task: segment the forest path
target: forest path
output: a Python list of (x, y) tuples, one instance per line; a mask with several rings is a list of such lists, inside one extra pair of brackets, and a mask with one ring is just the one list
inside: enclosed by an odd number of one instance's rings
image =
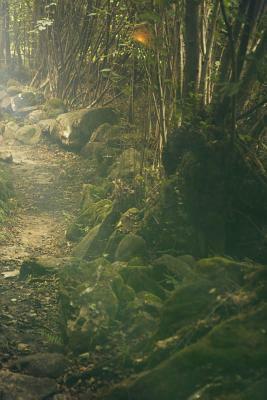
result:
[(58, 332), (57, 294), (58, 280), (56, 276), (50, 276), (20, 281), (17, 275), (22, 262), (29, 257), (44, 255), (60, 257), (70, 254), (70, 248), (65, 239), (65, 231), (70, 219), (76, 214), (82, 187), (88, 176), (87, 162), (77, 155), (64, 151), (56, 145), (43, 143), (35, 146), (29, 146), (1, 144), (1, 152), (10, 152), (13, 157), (13, 162), (10, 166), (15, 193), (14, 208), (4, 226), (0, 226), (0, 371), (9, 368), (10, 364), (20, 356), (50, 351), (55, 344), (51, 342)]

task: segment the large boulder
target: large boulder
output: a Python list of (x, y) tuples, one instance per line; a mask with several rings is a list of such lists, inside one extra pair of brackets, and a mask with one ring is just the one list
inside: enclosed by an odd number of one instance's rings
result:
[(105, 122), (114, 123), (116, 122), (118, 118), (117, 113), (113, 109), (109, 108), (97, 108), (93, 109), (83, 109), (66, 113), (61, 115), (57, 117), (58, 124), (58, 128), (55, 133), (56, 138), (63, 144), (69, 147), (73, 148), (80, 149), (88, 142), (90, 138), (92, 133), (97, 127)]
[(128, 261), (135, 257), (143, 257), (147, 256), (147, 245), (144, 239), (141, 237), (135, 234), (129, 233), (122, 239), (117, 248), (115, 255), (116, 260), (121, 261)]

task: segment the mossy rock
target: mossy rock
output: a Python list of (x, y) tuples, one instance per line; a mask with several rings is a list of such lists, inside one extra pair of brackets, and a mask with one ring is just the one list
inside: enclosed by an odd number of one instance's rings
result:
[(112, 288), (117, 297), (119, 301), (120, 305), (121, 308), (125, 308), (129, 302), (131, 302), (135, 297), (135, 291), (129, 286), (125, 284), (121, 276), (117, 275), (113, 280), (112, 284)]
[(100, 228), (100, 224), (90, 230), (85, 236), (78, 244), (73, 250), (73, 256), (80, 258), (86, 258), (87, 253), (88, 255), (88, 250), (90, 249), (92, 244), (94, 240), (97, 236)]
[(105, 143), (99, 142), (92, 142), (90, 141), (82, 148), (81, 153), (83, 156), (91, 160), (99, 175), (103, 177), (108, 175), (108, 171), (112, 164), (116, 159), (118, 155), (118, 151), (116, 149), (107, 147)]
[(108, 195), (111, 194), (111, 187), (110, 182), (108, 182), (102, 179), (101, 184), (97, 185), (89, 184), (85, 184), (83, 185), (81, 202), (80, 206), (82, 210), (83, 211), (87, 210), (91, 205), (99, 201), (100, 200), (107, 198)]
[[(176, 400), (178, 392), (180, 400), (186, 400), (196, 392), (198, 387), (203, 387), (219, 377), (224, 380), (231, 378), (234, 386), (237, 373), (240, 377), (248, 375), (248, 369), (254, 373), (262, 371), (267, 366), (267, 351), (266, 319), (267, 311), (266, 306), (261, 306), (253, 311), (228, 320), (218, 325), (204, 338), (180, 351), (175, 352), (171, 357), (154, 368), (124, 382), (105, 394), (100, 395), (101, 400), (124, 400), (128, 398), (135, 400)], [(241, 389), (240, 396), (235, 399), (243, 399)]]
[(13, 97), (12, 97), (11, 101), (11, 105), (13, 112), (20, 112), (27, 108), (31, 107), (36, 106), (41, 103), (41, 98), (39, 94), (35, 92), (31, 91), (24, 91)]
[(109, 329), (109, 324), (116, 319), (119, 307), (119, 301), (112, 286), (117, 277), (117, 272), (111, 268), (110, 264), (106, 259), (102, 257), (89, 262), (76, 261), (73, 265), (69, 265), (65, 268), (60, 275), (60, 317), (64, 336), (71, 349), (77, 353), (87, 351), (93, 346), (98, 343), (107, 340)]
[[(114, 261), (115, 257), (115, 253), (118, 246), (120, 242), (121, 242), (125, 235), (123, 233), (116, 229), (110, 236), (108, 240), (107, 244), (105, 248), (105, 252), (112, 261)], [(137, 264), (140, 265), (140, 264), (141, 263)]]
[(139, 209), (134, 207), (127, 210), (127, 211), (122, 214), (119, 222), (117, 226), (117, 230), (118, 229), (125, 234), (129, 233), (133, 233), (135, 234), (140, 230), (141, 224), (141, 213)]
[(163, 303), (160, 297), (157, 296), (150, 292), (144, 291), (137, 293), (135, 297), (127, 306), (125, 312), (125, 318), (130, 319), (131, 319), (133, 315), (140, 311), (144, 311), (148, 313), (153, 317), (158, 318), (160, 315), (160, 311), (162, 307)]
[(57, 117), (58, 127), (57, 131), (54, 132), (56, 139), (60, 141), (64, 145), (74, 149), (80, 150), (89, 140), (94, 130), (99, 126), (105, 122), (114, 123), (117, 121), (118, 117), (117, 113), (113, 109), (109, 108), (97, 108), (93, 109), (82, 109), (62, 114)]
[(115, 255), (116, 260), (123, 261), (128, 261), (134, 257), (136, 256), (145, 257), (147, 256), (147, 245), (144, 239), (141, 237), (137, 235), (130, 233), (128, 235), (124, 236), (124, 237), (119, 244)]
[(7, 94), (10, 96), (15, 96), (22, 92), (22, 90), (23, 90), (21, 86), (17, 86), (11, 85), (13, 86), (9, 86), (7, 89)]
[(125, 283), (130, 286), (134, 289), (136, 293), (144, 292), (149, 292), (159, 297), (164, 299), (166, 297), (166, 293), (160, 284), (153, 279), (152, 274), (152, 268), (145, 266), (128, 266), (121, 269), (120, 273), (123, 278)]
[(26, 125), (18, 129), (15, 136), (16, 140), (24, 144), (30, 145), (34, 145), (38, 143), (41, 139), (41, 132), (38, 126), (32, 125)]
[(57, 98), (51, 98), (46, 101), (43, 108), (46, 113), (48, 118), (52, 119), (56, 118), (61, 114), (63, 114), (67, 112), (67, 109), (64, 103), (61, 99)]
[(76, 241), (85, 235), (88, 230), (101, 223), (110, 211), (112, 206), (112, 202), (106, 198), (95, 203), (92, 203), (86, 210), (81, 213), (71, 225), (67, 231), (66, 236), (67, 240)]
[(129, 148), (123, 152), (111, 168), (109, 175), (111, 179), (123, 179), (127, 181), (130, 181), (134, 179), (134, 177), (140, 174), (141, 164), (141, 154), (137, 150), (133, 148)]
[(42, 120), (47, 120), (48, 118), (48, 117), (47, 113), (43, 110), (39, 109), (40, 110), (35, 110), (30, 113), (27, 117), (28, 121), (31, 123), (37, 123)]
[(194, 326), (198, 320), (204, 320), (208, 316), (215, 304), (217, 296), (222, 292), (220, 288), (216, 287), (216, 284), (206, 279), (200, 279), (183, 285), (176, 290), (165, 303), (162, 309), (162, 313), (157, 338), (165, 338), (174, 335), (177, 331), (185, 326)]
[(92, 133), (91, 139), (90, 137), (90, 142), (100, 142), (105, 143), (108, 136), (112, 128), (112, 125), (108, 123), (105, 123), (101, 125)]
[(141, 257), (134, 257), (132, 258), (131, 258), (127, 264), (129, 266), (138, 266), (143, 265), (145, 264), (145, 260)]
[(212, 257), (210, 258), (200, 259), (197, 263), (197, 271), (200, 272), (208, 278), (214, 281), (232, 281), (239, 285), (243, 285), (245, 275), (254, 270), (255, 270), (255, 266), (248, 263), (243, 263), (234, 261), (234, 260), (222, 257)]
[(177, 282), (182, 283), (188, 280), (192, 280), (196, 277), (196, 273), (194, 268), (192, 268), (192, 261), (190, 257), (191, 264), (188, 263), (184, 257), (174, 257), (170, 255), (166, 254), (153, 261), (153, 268), (154, 276), (157, 281), (163, 282), (165, 287), (171, 290), (175, 284), (179, 283)]

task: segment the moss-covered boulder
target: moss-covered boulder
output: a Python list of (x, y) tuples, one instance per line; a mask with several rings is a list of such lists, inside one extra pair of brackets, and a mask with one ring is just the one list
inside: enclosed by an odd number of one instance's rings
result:
[(102, 222), (106, 216), (110, 211), (112, 207), (112, 202), (106, 198), (95, 203), (93, 203), (77, 217), (75, 221), (71, 224), (66, 233), (66, 239), (73, 241), (77, 241), (86, 234), (86, 232)]
[(43, 107), (43, 109), (46, 113), (47, 114), (47, 118), (52, 119), (54, 119), (58, 117), (58, 116), (67, 112), (67, 109), (64, 103), (61, 99), (57, 98), (51, 98), (46, 101)]
[(116, 260), (123, 261), (128, 261), (134, 257), (136, 256), (145, 257), (147, 256), (147, 245), (144, 239), (141, 237), (137, 235), (130, 233), (129, 233), (122, 239), (117, 248), (115, 256)]
[(41, 139), (41, 131), (37, 125), (26, 125), (18, 129), (15, 135), (15, 139), (19, 142), (23, 144), (30, 145), (34, 145), (38, 143)]
[(135, 299), (135, 293), (133, 289), (129, 286), (125, 284), (121, 276), (119, 275), (113, 279), (112, 286), (112, 288), (118, 299), (120, 303), (120, 312), (122, 309), (124, 310), (128, 303)]
[[(254, 310), (230, 319), (218, 325), (207, 335), (196, 343), (176, 352), (169, 358), (154, 368), (124, 382), (105, 394), (100, 395), (101, 400), (124, 400), (130, 397), (133, 400), (177, 400), (177, 394), (180, 400), (188, 400), (200, 388), (222, 379), (225, 381), (230, 380), (230, 386), (231, 392), (227, 394), (232, 396), (238, 374), (240, 380), (247, 377), (249, 373), (254, 375), (261, 374), (266, 367), (267, 361), (266, 306), (260, 306)], [(237, 398), (242, 399), (242, 388)], [(219, 399), (221, 395), (217, 393), (217, 397), (208, 397)]]
[(133, 208), (128, 209), (127, 211), (122, 214), (116, 228), (125, 234), (132, 233), (136, 234), (140, 229), (141, 225), (142, 214), (138, 208), (133, 207)]
[(152, 274), (152, 268), (148, 266), (128, 266), (120, 269), (120, 273), (124, 280), (126, 284), (134, 289), (136, 293), (144, 292), (149, 292), (161, 298), (166, 298), (166, 293), (160, 284), (153, 279)]
[(100, 228), (100, 224), (98, 225), (97, 225), (91, 229), (89, 231), (78, 244), (73, 250), (73, 256), (84, 259), (88, 254), (89, 253), (93, 243), (98, 234)]
[(119, 152), (116, 148), (112, 148), (108, 147), (105, 143), (101, 142), (91, 142), (90, 140), (82, 150), (81, 153), (86, 158), (90, 159), (96, 170), (98, 174), (104, 177), (108, 175), (108, 171), (111, 166), (115, 161), (119, 153)]
[(99, 256), (105, 253), (109, 240), (111, 236), (115, 229), (121, 215), (129, 206), (128, 205), (133, 199), (133, 197), (129, 198), (126, 196), (118, 200), (114, 200), (112, 205), (112, 209), (110, 211), (106, 216), (100, 225), (98, 232), (87, 251), (86, 258), (91, 259)]
[(40, 109), (36, 110), (35, 110), (28, 114), (27, 119), (30, 123), (37, 123), (42, 120), (46, 120), (48, 119), (48, 115), (44, 110)]
[(144, 214), (141, 234), (150, 244), (156, 254), (169, 254), (174, 256), (182, 254), (195, 254), (196, 242), (191, 222), (188, 216), (181, 191), (182, 184), (180, 175), (176, 175), (168, 179), (163, 179), (156, 192), (153, 188), (151, 194), (147, 195), (154, 201), (148, 202), (144, 210)]
[(224, 290), (217, 286), (212, 281), (205, 279), (198, 279), (198, 280), (179, 286), (167, 300), (162, 309), (162, 314), (158, 334), (158, 338), (165, 338), (174, 334), (181, 328), (190, 326), (192, 327), (196, 325), (197, 321), (206, 319), (216, 303), (216, 298), (224, 292)]
[(170, 255), (166, 254), (153, 261), (153, 274), (156, 280), (162, 282), (166, 288), (172, 289), (176, 285), (180, 282), (181, 283), (187, 280), (193, 280), (196, 276), (196, 263), (192, 257), (186, 258), (186, 256), (176, 257)]
[(36, 106), (42, 103), (43, 99), (42, 95), (38, 93), (31, 91), (24, 91), (11, 98), (11, 107), (13, 112), (18, 113), (23, 112), (23, 110), (31, 107)]
[(111, 269), (111, 265), (104, 258), (100, 258), (88, 263), (80, 262), (66, 268), (62, 271), (60, 296), (61, 322), (65, 338), (72, 350), (76, 352), (81, 352), (86, 351), (96, 344), (101, 342), (107, 340), (109, 332), (109, 324), (116, 319), (119, 307), (119, 301), (112, 287), (117, 275), (115, 271)]
[(137, 150), (133, 148), (129, 148), (124, 151), (116, 161), (111, 168), (109, 175), (111, 179), (123, 179), (127, 181), (131, 181), (134, 177), (140, 173), (141, 165), (141, 154)]
[(90, 184), (85, 184), (83, 185), (81, 201), (80, 206), (81, 210), (84, 211), (88, 209), (93, 204), (100, 200), (105, 199), (111, 194), (111, 187), (110, 182), (108, 182), (103, 179), (102, 178), (101, 183), (102, 184), (96, 185)]
[(231, 259), (226, 258), (222, 257), (213, 257), (209, 258), (200, 259), (197, 263), (197, 271), (214, 281), (227, 282), (225, 281), (236, 283), (234, 284), (240, 285), (244, 284), (246, 275), (255, 269), (255, 265), (248, 263), (237, 262)]
[(105, 122), (115, 123), (118, 117), (116, 112), (110, 108), (97, 108), (95, 109), (83, 109), (66, 113), (61, 115), (57, 116), (58, 127), (54, 133), (54, 134), (59, 141), (66, 146), (73, 148), (80, 149), (88, 142), (90, 138), (92, 133), (97, 127)]

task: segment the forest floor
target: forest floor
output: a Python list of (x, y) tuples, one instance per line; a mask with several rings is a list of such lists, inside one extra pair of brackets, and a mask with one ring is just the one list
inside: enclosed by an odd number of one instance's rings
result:
[[(50, 276), (40, 279), (30, 279), (23, 281), (18, 279), (19, 268), (25, 259), (42, 255), (61, 257), (69, 254), (71, 249), (65, 238), (65, 231), (70, 219), (76, 214), (83, 183), (87, 181), (88, 171), (87, 163), (78, 156), (60, 149), (55, 145), (42, 143), (36, 146), (8, 145), (1, 145), (1, 151), (10, 152), (13, 157), (13, 162), (10, 166), (15, 193), (13, 210), (0, 230), (0, 370), (6, 370), (18, 357), (36, 353), (49, 352), (53, 346), (49, 337), (53, 337), (58, 330), (57, 292), (58, 280), (55, 275)], [(83, 398), (75, 395), (76, 391), (63, 388), (64, 395), (60, 399), (77, 399)]]

